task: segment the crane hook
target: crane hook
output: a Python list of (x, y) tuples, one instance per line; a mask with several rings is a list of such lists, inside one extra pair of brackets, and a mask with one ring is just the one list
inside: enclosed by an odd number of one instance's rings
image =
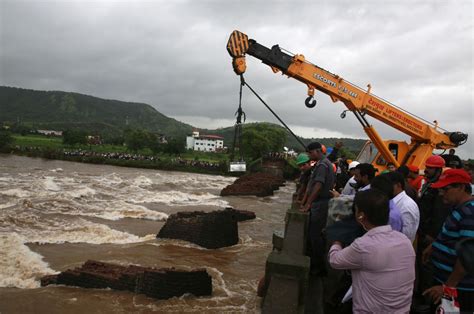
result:
[(312, 97), (314, 96), (308, 96), (305, 101), (305, 103), (306, 107), (311, 108), (315, 107), (317, 103), (317, 101)]

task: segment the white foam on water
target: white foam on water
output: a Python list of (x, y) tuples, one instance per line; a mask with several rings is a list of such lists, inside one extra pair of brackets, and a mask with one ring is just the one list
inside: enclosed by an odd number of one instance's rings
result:
[(71, 216), (66, 217), (62, 216), (58, 217), (44, 216), (38, 211), (33, 210), (16, 212), (13, 210), (8, 209), (0, 212), (0, 233), (14, 232), (19, 234), (30, 243), (78, 243), (101, 244), (109, 243), (114, 244), (122, 244), (142, 242), (151, 239), (148, 237), (140, 237), (129, 233), (116, 230), (102, 224), (92, 222), (79, 217)]
[(211, 249), (209, 249), (205, 248), (193, 243), (184, 240), (174, 239), (160, 238), (156, 238), (156, 242), (147, 243), (147, 245), (156, 246), (158, 247), (163, 246), (176, 246), (180, 247), (189, 248), (206, 251)]
[(0, 234), (0, 250), (3, 254), (0, 254), (0, 287), (33, 288), (38, 288), (40, 285), (39, 278), (43, 276), (57, 273), (51, 269), (47, 263), (43, 261), (42, 256), (30, 250), (24, 243), (24, 238), (15, 233), (11, 233), (9, 234)]
[(133, 186), (134, 185), (140, 187), (144, 187), (151, 186), (153, 183), (153, 181), (149, 178), (145, 176), (142, 175), (137, 177), (132, 181)]
[(98, 192), (94, 189), (86, 186), (82, 188), (66, 191), (64, 193), (66, 197), (79, 198), (88, 196), (92, 196), (96, 194)]
[(23, 189), (17, 188), (13, 188), (15, 189), (10, 189), (2, 191), (0, 191), (0, 194), (7, 196), (19, 198), (26, 198), (30, 196), (31, 194), (30, 192), (26, 191)]
[(42, 225), (43, 229), (31, 229), (23, 230), (22, 235), (24, 235), (28, 242), (34, 242), (42, 244), (47, 243), (78, 243), (101, 244), (109, 243), (114, 244), (123, 244), (140, 242), (148, 240), (128, 233), (112, 229), (108, 226), (92, 222), (79, 218), (72, 221), (56, 220), (51, 222), (46, 226)]
[(215, 189), (222, 189), (235, 181), (235, 178), (230, 177), (216, 176), (200, 175), (194, 174), (196, 175), (177, 175), (171, 176), (164, 178), (163, 183), (168, 183), (177, 185), (187, 190), (192, 190)]
[(18, 203), (12, 202), (6, 202), (8, 203), (0, 204), (0, 209), (8, 208), (16, 205)]
[(44, 188), (49, 191), (59, 191), (62, 189), (55, 183), (54, 178), (55, 177), (46, 176), (43, 182), (43, 184)]
[(108, 186), (113, 186), (118, 185), (124, 182), (124, 181), (120, 176), (115, 173), (111, 173), (97, 178), (98, 183), (104, 184)]
[(163, 203), (167, 205), (174, 206), (179, 206), (202, 205), (225, 207), (228, 206), (228, 202), (213, 194), (209, 193), (189, 193), (178, 191), (164, 191), (162, 192), (150, 192), (144, 193), (137, 195), (132, 196), (130, 199), (131, 202), (140, 204), (141, 203)]
[(61, 168), (57, 168), (55, 169), (51, 169), (52, 172), (61, 172), (65, 171)]
[(140, 205), (127, 203), (123, 201), (95, 201), (83, 204), (73, 200), (47, 200), (43, 202), (38, 202), (34, 204), (35, 208), (40, 209), (42, 213), (55, 214), (62, 214), (66, 215), (94, 217), (109, 220), (117, 220), (125, 218), (143, 219), (157, 221), (167, 220), (168, 214), (161, 212), (152, 210)]
[(117, 201), (115, 202), (106, 202), (106, 207), (92, 214), (92, 216), (104, 219), (111, 220), (117, 220), (125, 218), (144, 219), (149, 220), (160, 221), (168, 219), (168, 214), (161, 212), (148, 209), (143, 206), (135, 204), (131, 204), (121, 201)]
[(0, 182), (12, 182), (13, 180), (13, 178), (9, 177), (1, 177), (0, 175)]
[(231, 297), (235, 295), (235, 292), (232, 291), (228, 288), (226, 283), (223, 277), (224, 274), (216, 268), (208, 266), (204, 266), (208, 272), (212, 277), (213, 284), (212, 285), (214, 289), (213, 288), (213, 293), (215, 297), (215, 298), (219, 299), (220, 298), (227, 298)]

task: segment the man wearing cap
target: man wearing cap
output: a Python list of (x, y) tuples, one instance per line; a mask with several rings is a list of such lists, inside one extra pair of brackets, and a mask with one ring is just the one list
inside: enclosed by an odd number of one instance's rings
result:
[(296, 163), (299, 168), (301, 172), (300, 176), (298, 180), (297, 199), (297, 201), (301, 202), (304, 196), (311, 174), (312, 167), (310, 158), (309, 157), (307, 153), (300, 153), (297, 157), (296, 159)]
[(442, 197), (439, 193), (438, 189), (433, 188), (432, 185), (436, 183), (440, 177), (445, 164), (444, 160), (441, 156), (433, 155), (428, 158), (425, 163), (425, 182), (422, 187), (418, 201), (418, 205), (420, 212), (420, 221), (418, 230), (417, 253), (418, 283), (417, 292), (421, 293), (431, 286), (432, 279), (434, 270), (432, 264), (423, 263), (421, 258), (424, 250), (432, 243), (439, 233), (444, 222), (450, 211), (450, 206), (445, 204)]
[(332, 164), (325, 156), (322, 151), (322, 145), (316, 141), (308, 145), (307, 150), (309, 157), (313, 160), (317, 162), (312, 171), (311, 176), (301, 207), (301, 211), (306, 212), (310, 211), (310, 216), (309, 233), (311, 245), (311, 264), (313, 272), (325, 272), (325, 261), (324, 254), (326, 250), (326, 246), (321, 233), (326, 225), (328, 210), (328, 202), (331, 197), (330, 192), (334, 186), (335, 176)]
[(464, 169), (448, 169), (432, 187), (438, 189), (443, 198), (443, 201), (453, 207), (442, 228), (432, 245), (427, 248), (423, 254), (424, 262), (431, 254), (431, 260), (435, 268), (434, 278), (438, 285), (432, 287), (426, 290), (423, 294), (431, 297), (435, 304), (439, 302), (444, 291), (453, 291), (453, 289), (446, 289), (446, 287), (456, 288), (461, 313), (470, 313), (474, 312), (474, 276), (466, 273), (459, 260), (456, 250), (456, 244), (464, 239), (474, 238), (474, 197), (470, 194), (472, 193), (471, 182), (471, 177)]
[(419, 200), (420, 218), (419, 234), (422, 239), (420, 240), (428, 241), (429, 245), (439, 233), (444, 222), (449, 213), (450, 209), (444, 202), (438, 190), (431, 186), (436, 183), (441, 176), (445, 163), (443, 158), (434, 154), (426, 160), (425, 167), (425, 175), (426, 181), (422, 186)]
[(341, 192), (342, 195), (355, 195), (357, 183), (354, 177), (355, 175), (355, 169), (359, 163), (358, 161), (353, 161), (349, 164), (348, 169), (349, 173), (351, 177), (349, 179)]
[(417, 194), (418, 197), (420, 193), (422, 185), (423, 177), (424, 176), (419, 175), (419, 169), (418, 167), (413, 165), (408, 165), (409, 172), (407, 176), (407, 180), (410, 186), (411, 186), (416, 190)]

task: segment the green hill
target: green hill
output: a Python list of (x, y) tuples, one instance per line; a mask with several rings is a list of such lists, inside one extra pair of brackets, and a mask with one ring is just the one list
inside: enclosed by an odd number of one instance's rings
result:
[[(41, 91), (19, 88), (0, 86), (0, 124), (20, 124), (35, 129), (45, 129), (64, 130), (73, 128), (85, 130), (106, 136), (116, 136), (122, 134), (123, 129), (132, 128), (138, 128), (163, 134), (169, 137), (182, 139), (191, 133), (193, 127), (162, 114), (148, 104), (103, 99), (91, 96), (76, 93), (57, 91)], [(365, 140), (353, 139), (320, 138), (309, 139), (300, 138), (306, 144), (312, 141), (319, 141), (328, 147), (333, 145), (336, 141), (343, 141), (345, 149), (355, 152), (359, 151)], [(213, 134), (223, 136), (225, 145), (229, 147), (233, 145), (234, 131), (234, 126), (215, 130), (200, 129), (201, 134)], [(287, 140), (285, 146), (301, 152), (302, 147), (294, 137), (288, 133)], [(253, 124), (244, 124), (244, 128)], [(277, 127), (284, 128), (278, 125), (270, 124)]]
[(44, 128), (62, 130), (73, 128), (85, 129), (100, 133), (115, 133), (127, 128), (139, 128), (173, 137), (182, 137), (191, 132), (192, 126), (165, 116), (149, 105), (141, 103), (126, 102), (115, 100), (108, 100), (76, 93), (57, 91), (40, 91), (18, 88), (0, 86), (0, 123), (19, 123), (35, 128)]

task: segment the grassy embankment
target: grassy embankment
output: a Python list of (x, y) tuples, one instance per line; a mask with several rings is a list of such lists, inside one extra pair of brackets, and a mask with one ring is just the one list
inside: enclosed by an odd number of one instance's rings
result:
[[(13, 146), (14, 148), (13, 153), (33, 157), (41, 157), (51, 159), (69, 160), (73, 161), (90, 163), (107, 164), (120, 166), (146, 168), (216, 174), (225, 174), (227, 170), (228, 155), (221, 153), (210, 153), (189, 151), (179, 155), (182, 162), (177, 162), (177, 156), (170, 155), (163, 153), (154, 154), (150, 149), (145, 149), (134, 152), (129, 151), (126, 146), (114, 145), (80, 145), (70, 146), (64, 145), (61, 137), (50, 137), (39, 135), (13, 135), (14, 141)], [(105, 153), (135, 154), (148, 158), (153, 157), (153, 160), (147, 159), (142, 160), (112, 159), (104, 157), (100, 155)], [(75, 152), (81, 151), (87, 152), (87, 156), (69, 156), (63, 152)], [(205, 163), (220, 164), (216, 167), (207, 167), (202, 165)], [(193, 161), (198, 165), (192, 165)]]

